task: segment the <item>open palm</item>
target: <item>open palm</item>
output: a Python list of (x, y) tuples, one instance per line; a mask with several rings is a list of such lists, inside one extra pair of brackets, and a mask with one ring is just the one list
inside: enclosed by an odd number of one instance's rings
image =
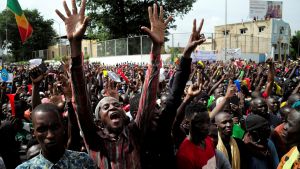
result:
[(156, 3), (155, 5), (154, 3), (153, 7), (148, 7), (149, 20), (151, 25), (151, 29), (148, 28), (143, 26), (141, 29), (147, 33), (150, 37), (153, 43), (155, 43), (159, 45), (162, 45), (164, 42), (164, 37), (165, 30), (168, 24), (172, 19), (172, 16), (170, 16), (165, 20), (163, 19), (164, 13), (163, 8), (164, 7), (160, 6), (160, 13), (158, 16), (158, 11)]
[(63, 3), (65, 11), (67, 16), (64, 16), (60, 11), (56, 10), (56, 12), (63, 21), (64, 21), (66, 28), (67, 37), (69, 41), (76, 40), (81, 40), (83, 37), (86, 30), (87, 25), (88, 21), (88, 17), (86, 16), (85, 15), (85, 10), (86, 0), (82, 0), (81, 5), (81, 7), (79, 13), (77, 11), (75, 0), (72, 0), (72, 15), (65, 1)]

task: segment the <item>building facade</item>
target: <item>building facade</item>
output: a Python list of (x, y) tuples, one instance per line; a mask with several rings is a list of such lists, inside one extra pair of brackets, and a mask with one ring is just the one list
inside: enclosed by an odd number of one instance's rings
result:
[(261, 20), (248, 22), (244, 22), (232, 24), (227, 24), (227, 27), (225, 29), (225, 25), (216, 26), (214, 35), (216, 36), (213, 40), (212, 45), (218, 53), (223, 53), (224, 55), (225, 45), (229, 49), (234, 49), (239, 48), (242, 54), (251, 54), (256, 55), (261, 54), (265, 54), (269, 56), (274, 56), (275, 60), (286, 58), (289, 54), (289, 45), (291, 37), (291, 30), (289, 24), (280, 19), (272, 19), (268, 20)]

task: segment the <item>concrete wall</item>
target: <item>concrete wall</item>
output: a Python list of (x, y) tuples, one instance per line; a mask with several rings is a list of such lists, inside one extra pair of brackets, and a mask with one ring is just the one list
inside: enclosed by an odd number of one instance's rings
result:
[[(248, 62), (251, 58), (251, 60), (256, 62), (257, 63), (263, 62), (267, 59), (266, 58), (265, 54), (251, 53), (242, 53), (240, 58), (243, 59), (247, 60)], [(218, 56), (217, 54), (217, 60), (225, 60), (224, 55), (219, 54)], [(238, 59), (237, 57), (236, 59)]]
[[(270, 20), (266, 20), (262, 21), (250, 22), (231, 24), (227, 24), (227, 31), (229, 31), (227, 37), (226, 44), (227, 42), (227, 48), (241, 48), (242, 53), (266, 53), (270, 51), (271, 49), (271, 41), (272, 29), (272, 25)], [(215, 50), (219, 51), (220, 53), (225, 46), (225, 38), (224, 33), (225, 29), (225, 25), (220, 25), (222, 26), (216, 26), (215, 29)], [(241, 32), (241, 30), (245, 30), (245, 32)]]
[[(148, 63), (150, 61), (150, 57), (149, 54), (147, 55), (132, 55), (116, 56), (98, 57), (89, 58), (89, 61), (92, 62), (100, 62), (108, 65), (112, 65), (114, 64), (127, 62), (144, 63)], [(164, 61), (172, 55), (168, 54), (164, 54), (160, 56), (163, 62)]]

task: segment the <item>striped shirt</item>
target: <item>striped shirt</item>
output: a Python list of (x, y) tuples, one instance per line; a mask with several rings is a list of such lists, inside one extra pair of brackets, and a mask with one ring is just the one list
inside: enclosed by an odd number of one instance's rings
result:
[[(96, 163), (100, 169), (137, 169), (141, 168), (140, 161), (139, 142), (142, 130), (137, 126), (142, 126), (140, 120), (150, 118), (148, 117), (144, 118), (141, 110), (138, 112), (136, 120), (127, 126), (124, 127), (123, 131), (119, 136), (117, 140), (110, 138), (104, 131), (97, 128), (93, 121), (91, 105), (90, 101), (88, 98), (82, 61), (82, 57), (75, 57), (77, 58), (72, 58), (71, 73), (73, 100), (73, 106), (78, 117), (78, 121), (79, 127), (83, 134), (84, 141), (90, 156)], [(154, 109), (156, 98), (156, 92), (158, 85), (158, 81), (160, 62), (160, 56), (155, 56), (151, 55), (151, 64), (149, 64), (139, 107), (139, 110), (148, 109)], [(149, 100), (150, 95), (154, 97)]]

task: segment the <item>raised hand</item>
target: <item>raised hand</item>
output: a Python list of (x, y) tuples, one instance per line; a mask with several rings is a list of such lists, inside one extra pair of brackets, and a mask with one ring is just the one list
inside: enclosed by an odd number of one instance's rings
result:
[(184, 57), (189, 58), (190, 58), (191, 53), (193, 52), (198, 45), (200, 45), (206, 41), (204, 34), (201, 34), (201, 32), (203, 25), (204, 19), (201, 20), (199, 28), (196, 31), (196, 19), (194, 19), (193, 23), (193, 27), (192, 32), (189, 39), (188, 43), (184, 50), (183, 55), (184, 53)]
[(153, 43), (153, 48), (158, 47), (159, 53), (160, 55), (160, 47), (163, 45), (165, 36), (165, 30), (168, 24), (172, 19), (172, 16), (170, 16), (165, 20), (163, 19), (164, 13), (163, 8), (164, 7), (160, 6), (160, 13), (158, 16), (158, 11), (156, 3), (155, 5), (154, 3), (153, 8), (148, 6), (149, 22), (150, 20), (151, 29), (150, 29), (144, 26), (140, 28), (147, 33), (151, 39)]
[(65, 75), (61, 74), (60, 73), (61, 81), (61, 87), (63, 88), (61, 88), (64, 95), (66, 99), (66, 100), (70, 101), (72, 98), (72, 92), (71, 88), (70, 81)]
[(235, 87), (235, 83), (234, 85), (231, 79), (228, 85), (227, 91), (225, 95), (226, 98), (230, 98), (233, 97), (237, 90), (236, 85)]
[(78, 14), (75, 0), (72, 0), (72, 14), (70, 11), (67, 5), (65, 0), (63, 2), (63, 3), (65, 11), (67, 16), (64, 16), (60, 11), (56, 9), (56, 12), (60, 18), (64, 21), (66, 28), (67, 37), (70, 42), (74, 41), (81, 41), (83, 37), (87, 27), (88, 23), (88, 18), (89, 17), (85, 16), (85, 12), (86, 0), (82, 0), (81, 5), (81, 7)]
[(35, 68), (30, 69), (30, 77), (33, 84), (34, 85), (39, 85), (40, 83), (44, 78), (47, 74), (48, 73), (42, 73), (39, 69), (38, 67), (33, 67)]
[(187, 94), (188, 96), (193, 98), (194, 97), (200, 94), (202, 89), (202, 84), (198, 85), (196, 84), (191, 85), (188, 89), (187, 92)]

